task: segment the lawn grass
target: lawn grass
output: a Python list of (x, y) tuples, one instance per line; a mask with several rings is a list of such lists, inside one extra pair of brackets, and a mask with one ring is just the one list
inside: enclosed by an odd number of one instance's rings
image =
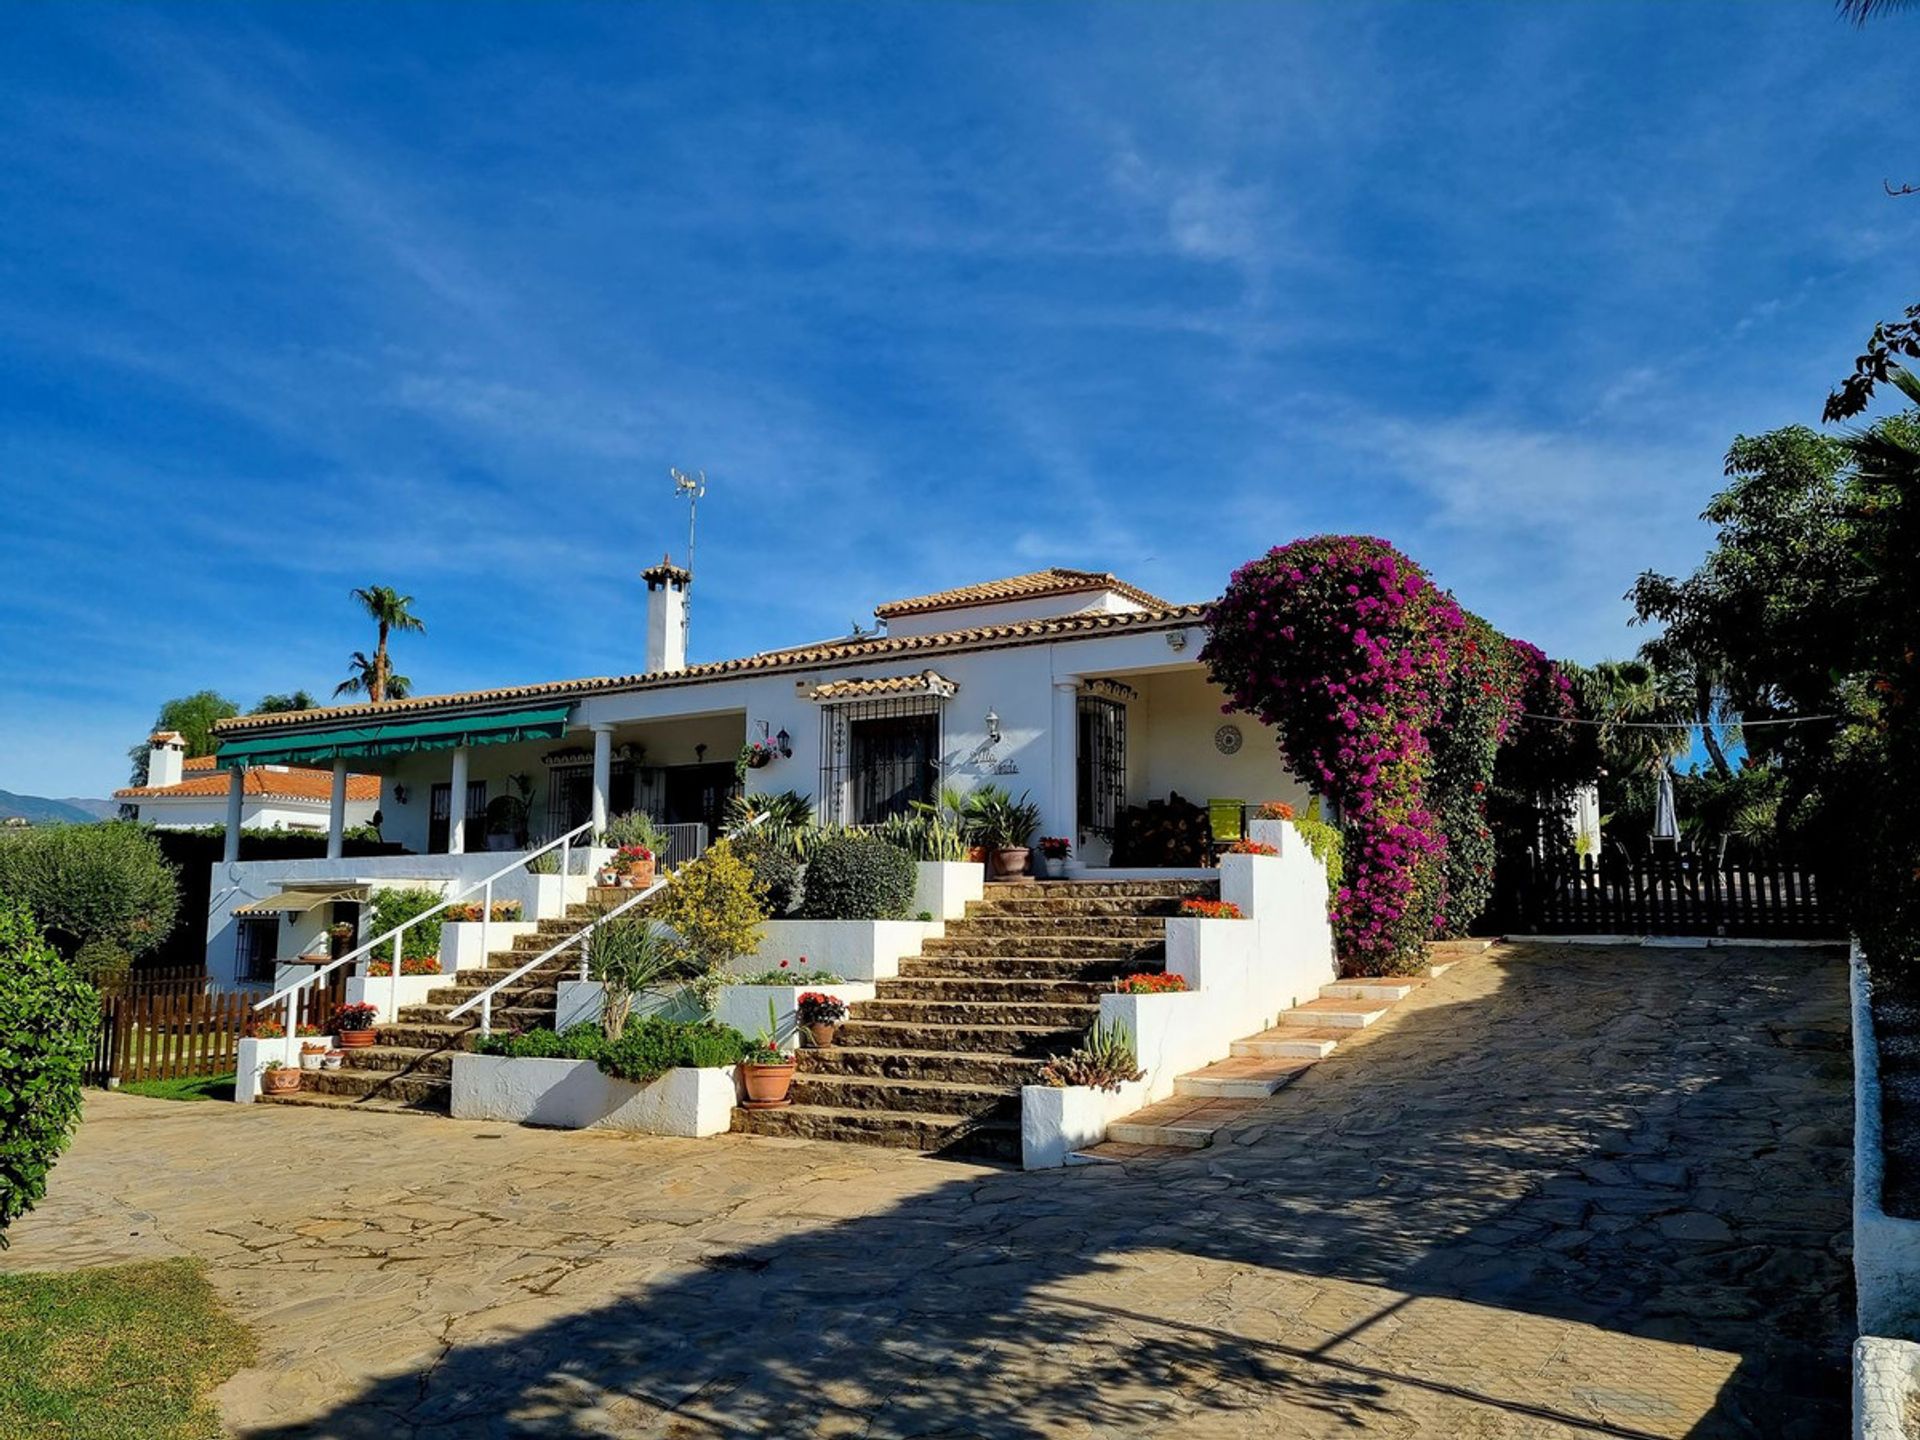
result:
[(254, 1357), (254, 1337), (224, 1312), (198, 1261), (180, 1259), (103, 1267), (75, 1272), (0, 1275), (0, 1440), (37, 1440), (81, 1436), (102, 1440), (211, 1440), (223, 1433), (209, 1393)]
[(218, 1100), (231, 1101), (234, 1097), (236, 1075), (231, 1072), (221, 1075), (126, 1082), (118, 1086), (120, 1093), (161, 1099), (191, 1101)]

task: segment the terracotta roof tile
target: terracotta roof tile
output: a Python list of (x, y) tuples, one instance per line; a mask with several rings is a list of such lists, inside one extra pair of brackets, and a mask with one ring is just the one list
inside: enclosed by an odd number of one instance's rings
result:
[(830, 682), (816, 686), (811, 693), (815, 700), (830, 701), (910, 693), (934, 694), (950, 696), (959, 689), (956, 683), (930, 669), (911, 675), (865, 679), (852, 679)]
[[(317, 801), (331, 800), (332, 772), (305, 768), (253, 767), (246, 770), (243, 793), (248, 797)], [(188, 760), (188, 766), (198, 768), (198, 772), (173, 785), (127, 787), (114, 792), (114, 799), (175, 798), (226, 798), (229, 788), (228, 774), (211, 769), (212, 757), (200, 757), (205, 765), (196, 767), (196, 761)], [(346, 798), (350, 801), (378, 801), (381, 780), (375, 775), (348, 774)]]
[(1112, 591), (1151, 609), (1170, 609), (1169, 602), (1122, 581), (1110, 573), (1053, 567), (1039, 571), (975, 584), (921, 596), (889, 601), (875, 608), (874, 615), (883, 618), (1006, 601), (1060, 595)]
[(299, 711), (243, 716), (217, 721), (214, 731), (222, 737), (263, 734), (283, 728), (321, 730), (346, 721), (417, 717), (439, 710), (503, 708), (533, 702), (712, 683), (751, 674), (827, 668), (890, 656), (964, 652), (1045, 643), (1058, 639), (1135, 629), (1167, 629), (1199, 623), (1206, 609), (1204, 605), (1161, 606), (1154, 609), (1113, 613), (1095, 612), (1036, 620), (1016, 621), (924, 635), (882, 636), (832, 641), (691, 666), (679, 671), (585, 678)]

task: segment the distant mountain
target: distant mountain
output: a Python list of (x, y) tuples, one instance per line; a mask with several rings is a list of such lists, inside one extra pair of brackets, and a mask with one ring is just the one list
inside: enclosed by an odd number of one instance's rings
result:
[(0, 790), (0, 821), (15, 817), (22, 818), (33, 824), (72, 823), (88, 823), (117, 816), (119, 809), (117, 801), (72, 797), (61, 799), (19, 794)]

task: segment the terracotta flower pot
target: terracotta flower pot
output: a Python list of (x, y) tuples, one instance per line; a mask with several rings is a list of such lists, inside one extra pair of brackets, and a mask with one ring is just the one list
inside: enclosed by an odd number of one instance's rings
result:
[(986, 847), (975, 845), (969, 847), (967, 853), (968, 862), (984, 864), (988, 858), (988, 853)]
[(817, 1048), (829, 1048), (835, 1044), (839, 1025), (834, 1023), (812, 1023), (806, 1027), (813, 1045)]
[(301, 1083), (301, 1070), (295, 1067), (281, 1067), (264, 1070), (262, 1078), (263, 1090), (269, 1094), (290, 1094), (298, 1091)]
[(745, 1103), (747, 1108), (781, 1108), (790, 1104), (789, 1094), (795, 1070), (795, 1063), (790, 1060), (781, 1064), (762, 1064), (746, 1063), (741, 1066), (748, 1098)]
[(1030, 852), (1026, 847), (1015, 848), (997, 849), (991, 853), (990, 870), (992, 877), (998, 879), (1012, 879), (1025, 873)]
[(627, 877), (632, 888), (645, 889), (654, 882), (656, 870), (656, 862), (650, 858), (646, 860), (630, 862), (628, 866)]
[(336, 1044), (343, 1049), (370, 1048), (374, 1046), (376, 1039), (376, 1031), (372, 1028), (361, 1030), (341, 1030), (336, 1038)]

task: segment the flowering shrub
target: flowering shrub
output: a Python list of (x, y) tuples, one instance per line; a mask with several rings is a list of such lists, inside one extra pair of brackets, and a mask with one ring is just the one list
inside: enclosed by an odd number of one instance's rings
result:
[(1294, 807), (1284, 802), (1265, 802), (1259, 806), (1256, 812), (1256, 818), (1263, 820), (1273, 820), (1292, 821), (1295, 817)]
[(334, 1010), (330, 1027), (333, 1033), (365, 1031), (374, 1028), (377, 1016), (377, 1007), (371, 1004), (358, 1003), (339, 1006)]
[(1279, 847), (1266, 843), (1243, 838), (1228, 847), (1225, 853), (1232, 854), (1267, 856), (1279, 856)]
[(1177, 912), (1182, 917), (1220, 919), (1243, 919), (1244, 915), (1238, 906), (1232, 902), (1195, 897), (1189, 897), (1181, 900)]
[[(247, 1033), (253, 1038), (262, 1039), (285, 1038), (286, 1033), (283, 1021), (262, 1019), (255, 1022)], [(296, 1038), (318, 1036), (323, 1033), (316, 1024), (301, 1024), (296, 1027)]]
[(1179, 993), (1187, 991), (1188, 987), (1184, 978), (1176, 974), (1141, 972), (1117, 979), (1114, 986), (1116, 992), (1126, 994), (1156, 994)]
[[(478, 923), (483, 919), (483, 902), (467, 902), (449, 906), (443, 914), (445, 920), (451, 922)], [(495, 901), (491, 906), (490, 917), (494, 923), (521, 921), (524, 912), (522, 902), (515, 900)]]
[[(401, 976), (440, 975), (441, 971), (440, 961), (433, 957), (404, 957), (401, 964)], [(388, 977), (392, 976), (392, 965), (390, 960), (371, 961), (368, 968), (368, 975), (373, 978)]]
[(1345, 876), (1333, 898), (1332, 913), (1344, 970), (1359, 974), (1406, 973), (1422, 965), (1425, 940), (1468, 924), (1484, 906), (1492, 887), (1493, 838), (1488, 819), (1488, 793), (1498, 755), (1537, 685), (1556, 690), (1557, 673), (1538, 650), (1517, 645), (1462, 609), (1412, 562), (1383, 541), (1369, 537), (1322, 536), (1279, 547), (1240, 568), (1207, 616), (1209, 638), (1201, 656), (1236, 710), (1252, 713), (1276, 730), (1290, 766), (1338, 805), (1346, 829)]
[(628, 867), (654, 860), (654, 853), (648, 846), (638, 844), (620, 846), (612, 859), (617, 866)]
[(1069, 837), (1042, 837), (1038, 842), (1038, 847), (1044, 857), (1051, 859), (1064, 859), (1071, 853), (1071, 841)]
[(844, 983), (843, 977), (834, 972), (808, 969), (809, 962), (807, 956), (799, 956), (796, 963), (783, 959), (773, 968), (752, 974), (727, 978), (726, 983), (735, 985), (788, 986)]

